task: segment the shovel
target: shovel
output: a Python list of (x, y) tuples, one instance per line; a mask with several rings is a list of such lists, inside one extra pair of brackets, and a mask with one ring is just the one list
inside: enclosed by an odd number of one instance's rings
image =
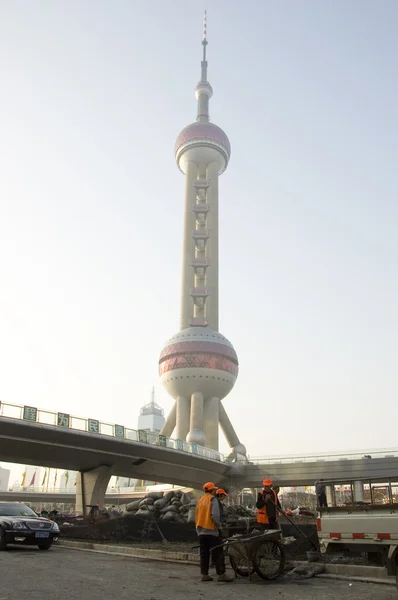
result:
[(319, 555), (319, 550), (315, 543), (311, 540), (293, 520), (278, 506), (271, 500), (271, 501), (274, 505), (280, 514), (282, 514), (295, 528), (298, 531), (302, 538), (306, 539), (311, 545), (314, 551), (318, 553)]
[(144, 502), (148, 509), (148, 512), (155, 523), (157, 529), (162, 539), (162, 543), (165, 545), (167, 545), (169, 543), (167, 539), (166, 539), (159, 526), (155, 516), (152, 513), (149, 509), (149, 507), (145, 498)]

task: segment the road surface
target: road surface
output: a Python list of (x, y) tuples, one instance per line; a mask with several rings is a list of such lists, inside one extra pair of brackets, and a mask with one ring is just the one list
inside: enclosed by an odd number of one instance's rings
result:
[(106, 600), (204, 600), (210, 594), (218, 600), (264, 600), (265, 596), (285, 600), (388, 600), (398, 600), (396, 587), (352, 582), (351, 587), (347, 581), (316, 579), (295, 582), (284, 580), (266, 582), (256, 579), (250, 583), (240, 578), (231, 584), (211, 583), (200, 583), (198, 568), (193, 566), (140, 560), (58, 547), (54, 547), (48, 553), (34, 548), (9, 548), (4, 552), (0, 552), (0, 600), (97, 600), (101, 598)]

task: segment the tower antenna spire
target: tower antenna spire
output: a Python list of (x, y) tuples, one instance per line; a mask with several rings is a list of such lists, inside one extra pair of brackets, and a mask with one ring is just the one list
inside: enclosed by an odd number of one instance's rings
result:
[(207, 66), (208, 66), (206, 54), (206, 48), (208, 43), (207, 38), (207, 13), (205, 9), (203, 23), (202, 45), (203, 51), (201, 65), (201, 78), (195, 89), (195, 93), (198, 103), (197, 121), (202, 122), (209, 122), (209, 100), (213, 92), (210, 84), (207, 79)]
[(207, 82), (207, 64), (206, 51), (206, 47), (208, 43), (207, 38), (207, 14), (206, 9), (204, 13), (203, 26), (203, 32), (202, 41), (203, 51), (201, 67), (202, 67), (201, 77), (201, 81), (205, 82), (206, 80)]

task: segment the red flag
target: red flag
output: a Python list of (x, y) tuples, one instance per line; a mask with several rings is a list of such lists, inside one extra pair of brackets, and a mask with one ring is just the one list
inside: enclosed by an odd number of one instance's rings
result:
[(29, 487), (34, 486), (36, 474), (36, 471), (35, 471), (32, 477), (31, 481), (29, 485)]

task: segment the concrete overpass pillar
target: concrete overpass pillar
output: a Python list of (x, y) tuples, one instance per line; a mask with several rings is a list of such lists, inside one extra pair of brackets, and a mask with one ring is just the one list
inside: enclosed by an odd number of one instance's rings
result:
[(76, 484), (76, 511), (85, 515), (87, 514), (87, 506), (97, 504), (101, 506), (104, 504), (106, 491), (112, 474), (111, 467), (102, 465), (92, 470), (78, 473)]
[(364, 484), (363, 482), (359, 480), (360, 481), (354, 481), (354, 502), (364, 502)]

